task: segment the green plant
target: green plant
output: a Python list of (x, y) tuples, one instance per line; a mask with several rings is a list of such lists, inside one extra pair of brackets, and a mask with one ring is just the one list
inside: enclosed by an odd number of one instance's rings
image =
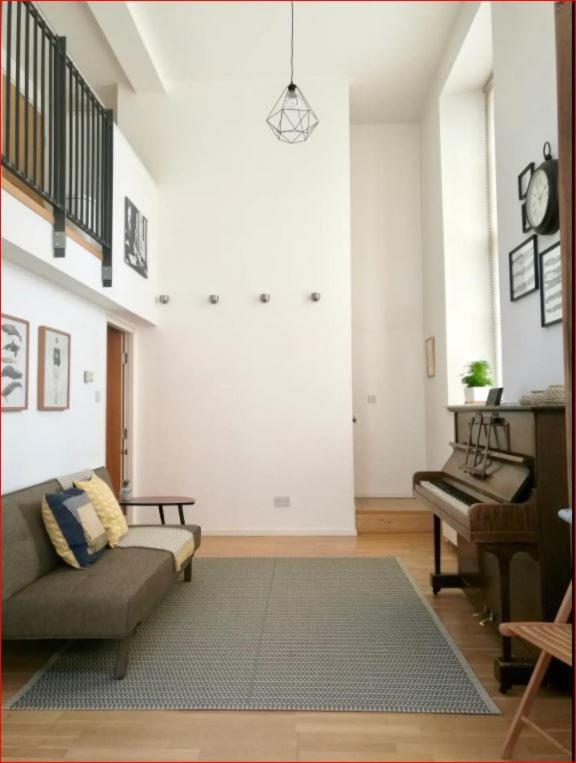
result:
[(469, 363), (467, 369), (467, 373), (461, 376), (462, 382), (466, 387), (484, 387), (493, 385), (493, 381), (490, 374), (490, 366), (488, 361), (484, 360), (477, 360)]

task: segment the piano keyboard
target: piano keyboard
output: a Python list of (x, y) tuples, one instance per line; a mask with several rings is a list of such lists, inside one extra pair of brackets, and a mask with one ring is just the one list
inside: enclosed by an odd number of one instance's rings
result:
[(479, 502), (477, 497), (470, 496), (447, 482), (441, 481), (437, 483), (426, 481), (422, 481), (420, 485), (440, 498), (454, 508), (460, 513), (467, 517), (469, 508), (473, 504)]

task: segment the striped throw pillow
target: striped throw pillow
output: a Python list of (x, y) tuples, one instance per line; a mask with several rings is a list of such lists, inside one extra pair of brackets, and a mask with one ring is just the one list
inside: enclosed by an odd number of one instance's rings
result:
[(103, 553), (107, 544), (107, 533), (85, 491), (75, 488), (57, 493), (44, 495), (42, 503), (42, 516), (47, 531), (57, 553), (67, 564), (78, 569), (86, 567), (95, 562)]
[(92, 503), (106, 531), (109, 543), (111, 547), (116, 546), (118, 542), (128, 531), (128, 526), (121, 508), (113, 492), (107, 483), (95, 474), (91, 479), (83, 481), (75, 481), (75, 487), (85, 491), (88, 497)]

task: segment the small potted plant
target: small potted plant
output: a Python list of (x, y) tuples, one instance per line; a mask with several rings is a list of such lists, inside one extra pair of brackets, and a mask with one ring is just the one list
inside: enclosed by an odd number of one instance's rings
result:
[(490, 374), (490, 366), (487, 360), (478, 360), (470, 362), (467, 368), (467, 373), (462, 375), (461, 379), (464, 386), (465, 404), (485, 403), (490, 387), (494, 384)]

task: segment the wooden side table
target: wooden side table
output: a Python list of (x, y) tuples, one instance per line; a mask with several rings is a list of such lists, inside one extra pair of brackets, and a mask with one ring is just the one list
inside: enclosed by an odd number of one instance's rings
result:
[(195, 499), (187, 496), (148, 496), (146, 497), (132, 497), (128, 499), (119, 499), (119, 504), (124, 508), (138, 506), (156, 506), (159, 510), (161, 525), (165, 525), (164, 507), (177, 506), (181, 525), (185, 524), (183, 506), (193, 506), (195, 503)]

